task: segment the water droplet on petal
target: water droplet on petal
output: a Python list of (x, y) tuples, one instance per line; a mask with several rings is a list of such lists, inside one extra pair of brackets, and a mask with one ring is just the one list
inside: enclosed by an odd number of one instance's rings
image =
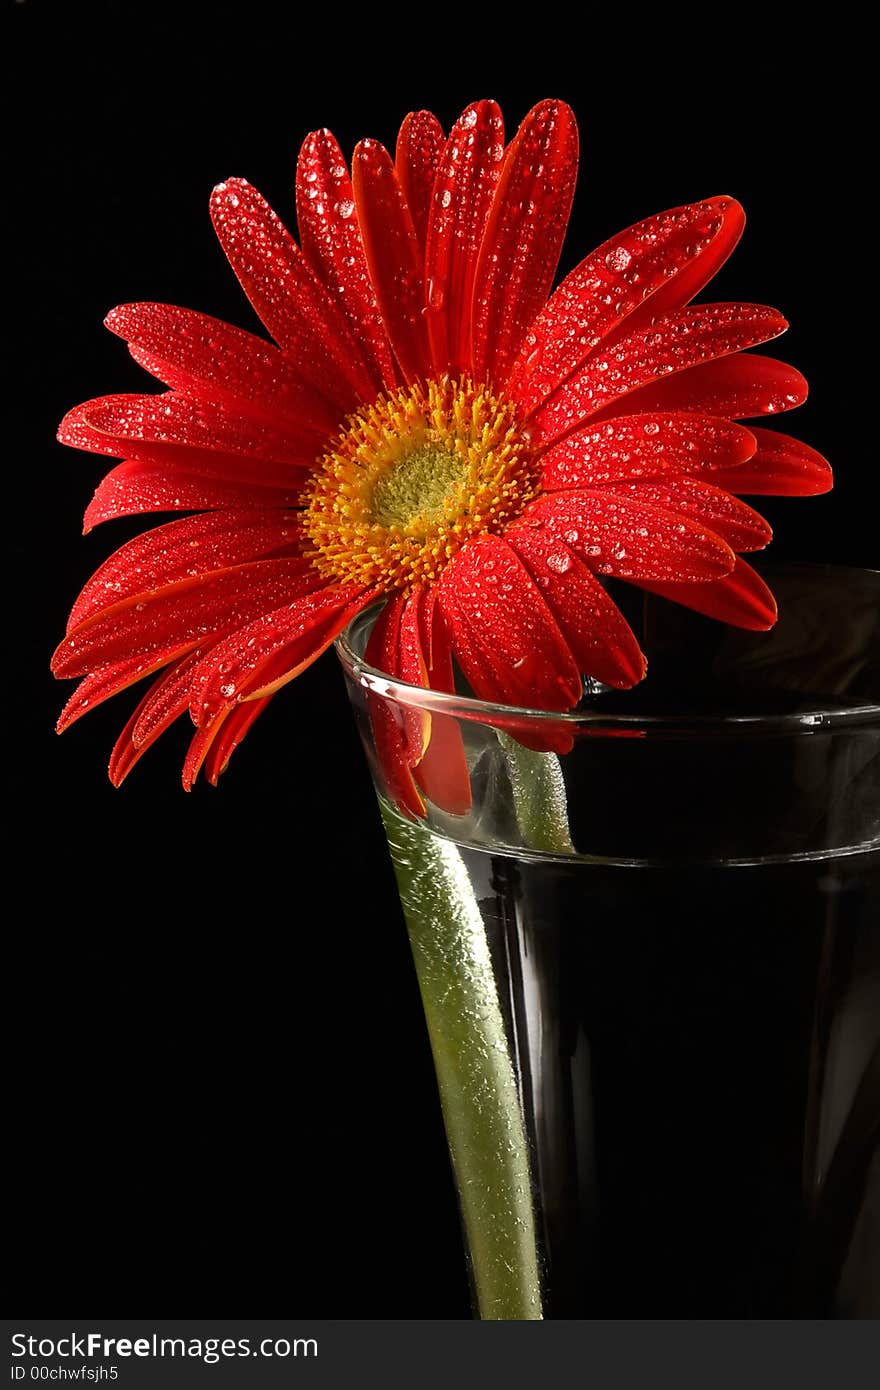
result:
[(605, 257), (605, 263), (608, 268), (616, 272), (622, 272), (628, 267), (631, 261), (632, 257), (631, 253), (623, 246), (618, 246), (611, 250)]
[(548, 556), (546, 561), (548, 568), (559, 574), (563, 574), (571, 568), (572, 562), (571, 556), (565, 552), (554, 553)]

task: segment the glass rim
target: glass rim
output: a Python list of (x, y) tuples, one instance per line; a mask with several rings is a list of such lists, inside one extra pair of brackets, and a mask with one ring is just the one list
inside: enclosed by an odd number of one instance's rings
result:
[[(581, 708), (567, 712), (543, 710), (480, 700), (473, 696), (447, 693), (408, 683), (368, 664), (354, 649), (351, 634), (380, 607), (380, 600), (357, 613), (332, 644), (346, 674), (358, 684), (376, 694), (406, 706), (489, 724), (504, 722), (550, 724), (571, 730), (587, 728), (596, 733), (621, 729), (652, 729), (670, 732), (692, 731), (703, 733), (731, 729), (774, 733), (817, 732), (823, 729), (880, 721), (880, 699), (838, 708), (806, 709), (784, 714), (661, 714), (608, 712)], [(789, 562), (766, 566), (772, 574), (797, 573), (872, 575), (880, 579), (880, 570), (869, 567)]]

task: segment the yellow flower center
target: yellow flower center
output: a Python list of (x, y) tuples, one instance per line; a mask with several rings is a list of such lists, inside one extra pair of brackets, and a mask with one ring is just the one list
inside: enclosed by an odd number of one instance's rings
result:
[(322, 458), (307, 497), (303, 526), (314, 547), (314, 562), (322, 573), (338, 581), (381, 586), (388, 592), (435, 579), (468, 538), (503, 531), (538, 491), (537, 473), (524, 432), (517, 425), (513, 403), (465, 378), (455, 381), (445, 378), (402, 389), (349, 417), (336, 443)]

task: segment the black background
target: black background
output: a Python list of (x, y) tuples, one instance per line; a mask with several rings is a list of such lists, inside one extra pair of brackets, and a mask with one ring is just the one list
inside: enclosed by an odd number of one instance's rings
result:
[(777, 556), (858, 564), (877, 562), (871, 519), (875, 430), (857, 384), (861, 325), (877, 314), (863, 288), (874, 237), (867, 220), (858, 32), (800, 30), (793, 11), (738, 7), (724, 19), (682, 6), (651, 25), (621, 6), (604, 13), (537, 6), (517, 25), (500, 9), (477, 20), (468, 7), (342, 10), (274, 5), (50, 4), (27, 0), (9, 7), (15, 174), (6, 224), (17, 244), (7, 264), (7, 292), (22, 308), (13, 338), (10, 419), (18, 438), (7, 458), (7, 614), (17, 626), (5, 688), (17, 697), (5, 733), (17, 777), (8, 795), (7, 992), (11, 1020), (8, 1153), (14, 1161), (12, 1216), (17, 1305), (45, 1315), (62, 1309), (175, 1316), (456, 1317), (469, 1313), (457, 1219), (420, 1008), (378, 818), (338, 670), (329, 656), (276, 700), (238, 753), (220, 789), (179, 790), (184, 727), (151, 752), (119, 793), (105, 779), (106, 758), (132, 701), (121, 695), (58, 740), (52, 729), (63, 696), (46, 671), (72, 599), (98, 562), (141, 525), (118, 521), (82, 539), (79, 518), (107, 463), (54, 444), (55, 424), (71, 405), (104, 392), (154, 389), (100, 322), (112, 304), (141, 299), (173, 301), (257, 327), (212, 234), (206, 206), (211, 185), (231, 174), (248, 176), (290, 222), (295, 154), (307, 130), (329, 124), (347, 151), (366, 133), (392, 144), (405, 111), (428, 105), (448, 126), (468, 100), (491, 94), (501, 101), (511, 131), (535, 99), (558, 94), (573, 103), (582, 128), (582, 173), (562, 269), (617, 229), (664, 207), (725, 191), (742, 199), (750, 218), (744, 242), (709, 293), (779, 305), (794, 325), (778, 351), (811, 379), (811, 401), (780, 424), (829, 455), (839, 480), (832, 497), (762, 505), (777, 530)]

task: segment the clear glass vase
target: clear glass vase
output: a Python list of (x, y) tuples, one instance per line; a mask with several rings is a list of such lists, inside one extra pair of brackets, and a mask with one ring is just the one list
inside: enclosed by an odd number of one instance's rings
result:
[[(522, 711), (406, 687), (363, 663), (372, 614), (361, 616), (337, 644), (379, 796), (422, 993), (463, 1219), (476, 1314), (485, 1319), (870, 1317), (880, 1310), (880, 573), (793, 565), (767, 573), (781, 609), (772, 633), (746, 634), (649, 597), (634, 618), (650, 660), (649, 677), (631, 693), (592, 688), (570, 717)], [(375, 738), (378, 705), (400, 725), (427, 710), (437, 735), (462, 739), (470, 786), (471, 808), (457, 814), (429, 799), (418, 821), (398, 807)]]

